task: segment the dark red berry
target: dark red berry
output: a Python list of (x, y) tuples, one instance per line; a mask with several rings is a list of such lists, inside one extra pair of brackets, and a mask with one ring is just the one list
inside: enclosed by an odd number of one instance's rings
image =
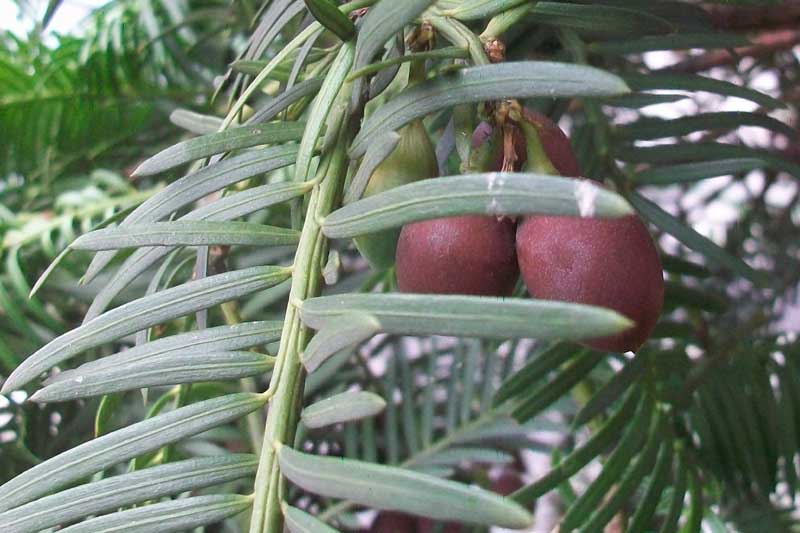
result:
[(600, 350), (624, 352), (638, 349), (651, 334), (662, 308), (664, 288), (662, 268), (656, 248), (647, 229), (638, 217), (633, 215), (617, 219), (602, 219), (552, 216), (528, 216), (519, 224), (516, 237), (516, 247), (522, 277), (530, 294), (535, 298), (580, 303), (610, 308), (633, 320), (636, 325), (626, 331), (614, 336), (586, 341), (587, 345)]
[(403, 227), (397, 246), (396, 264), (398, 287), (403, 292), (497, 296), (510, 295), (518, 277), (518, 270), (514, 242), (515, 238), (513, 222), (507, 219), (499, 220), (494, 217), (474, 215), (428, 220), (409, 224)]
[(507, 496), (523, 487), (524, 483), (518, 473), (510, 469), (506, 469), (501, 471), (498, 476), (491, 480), (490, 485), (490, 490), (503, 496)]
[(378, 514), (369, 530), (370, 533), (417, 533), (417, 518), (406, 514), (388, 511), (383, 511)]
[(580, 170), (569, 139), (565, 133), (558, 125), (545, 115), (523, 107), (523, 120), (534, 127), (545, 154), (560, 176), (575, 177), (580, 176)]

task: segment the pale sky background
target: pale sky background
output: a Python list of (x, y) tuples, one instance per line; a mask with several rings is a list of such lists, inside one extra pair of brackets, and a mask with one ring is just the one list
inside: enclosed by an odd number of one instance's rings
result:
[[(64, 0), (55, 15), (47, 30), (59, 33), (66, 33), (74, 30), (90, 11), (94, 8), (105, 4), (108, 0)], [(17, 3), (13, 0), (0, 0), (0, 28), (11, 31), (19, 35), (24, 35), (32, 26), (32, 21), (29, 15), (25, 20), (20, 20), (20, 15)], [(27, 0), (27, 4), (34, 7), (37, 18), (41, 19), (48, 4), (48, 0)]]

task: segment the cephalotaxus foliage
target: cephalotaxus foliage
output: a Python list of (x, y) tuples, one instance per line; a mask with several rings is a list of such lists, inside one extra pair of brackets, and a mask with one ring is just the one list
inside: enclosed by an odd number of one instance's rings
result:
[[(137, 188), (106, 172), (77, 180), (56, 209), (58, 224), (25, 224), (16, 207), (2, 210), (4, 277), (0, 281), (0, 354), (9, 414), (0, 492), (0, 531), (27, 532), (62, 526), (65, 531), (141, 530), (344, 531), (364, 528), (378, 510), (374, 530), (428, 531), (435, 527), (602, 531), (608, 526), (627, 531), (791, 530), (798, 479), (800, 349), (785, 329), (798, 277), (798, 167), (784, 146), (797, 142), (785, 96), (800, 73), (789, 36), (770, 2), (711, 4), (677, 1), (522, 2), (517, 0), (274, 0), (262, 2), (163, 2), (150, 10), (125, 2), (108, 6), (85, 48), (100, 51), (105, 28), (119, 30), (117, 45), (148, 35), (165, 76), (159, 90), (202, 82), (211, 102), (202, 110), (176, 109), (170, 119), (189, 133), (136, 166)], [(637, 215), (647, 225), (629, 247), (608, 230), (583, 243), (573, 261), (597, 261), (587, 274), (603, 280), (590, 293), (628, 284), (626, 303), (648, 298), (647, 320), (659, 320), (623, 344), (598, 342), (626, 331), (636, 313), (569, 287), (554, 288), (537, 264), (549, 259), (525, 248), (522, 281), (504, 279), (497, 290), (473, 290), (477, 278), (498, 273), (486, 259), (498, 232), (505, 236), (503, 276), (516, 276), (520, 242), (516, 221), (530, 221), (524, 242), (546, 240), (548, 224), (580, 216), (596, 229)], [(459, 216), (448, 237), (473, 247), (431, 272), (420, 238), (410, 244), (398, 228)], [(247, 41), (230, 44), (237, 56), (212, 84), (209, 62), (194, 54), (205, 38), (224, 30), (209, 13), (249, 29)], [(728, 196), (738, 198), (733, 221), (712, 239), (698, 231), (696, 210)], [(554, 156), (538, 116), (547, 116), (569, 130), (579, 181)], [(0, 194), (35, 211), (29, 171), (1, 180)], [(652, 277), (625, 274), (646, 251), (665, 271), (664, 287), (643, 295)], [(397, 240), (415, 256), (396, 266), (413, 280), (398, 288), (393, 256)], [(751, 89), (752, 77), (774, 76), (774, 95)], [(551, 494), (561, 503), (555, 524), (536, 511), (548, 505)], [(568, 233), (546, 247), (564, 260)], [(682, 112), (673, 119), (654, 115), (664, 104)], [(755, 128), (769, 142), (746, 144)], [(31, 261), (58, 257), (52, 270)], [(637, 347), (637, 354), (596, 351)], [(166, 26), (154, 33), (152, 17)]]

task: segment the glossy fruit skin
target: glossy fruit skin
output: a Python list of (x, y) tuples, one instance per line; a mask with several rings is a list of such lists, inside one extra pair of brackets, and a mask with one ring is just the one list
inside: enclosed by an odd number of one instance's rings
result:
[[(418, 120), (410, 123), (400, 131), (400, 140), (393, 151), (373, 172), (362, 197), (367, 197), (412, 182), (438, 176), (438, 165), (434, 148), (422, 122)], [(400, 232), (399, 227), (386, 230), (357, 237), (354, 241), (358, 249), (374, 269), (383, 270), (393, 265), (396, 247)]]
[(403, 226), (397, 248), (396, 267), (398, 287), (403, 292), (492, 296), (506, 296), (511, 294), (519, 274), (514, 243), (514, 225), (511, 220), (479, 215), (469, 215), (421, 221)]
[(531, 216), (524, 219), (517, 228), (516, 245), (521, 274), (529, 293), (536, 298), (586, 304), (610, 308), (633, 320), (637, 324), (626, 331), (614, 336), (586, 341), (586, 345), (599, 350), (620, 352), (637, 350), (651, 334), (662, 308), (664, 291), (663, 274), (658, 252), (647, 229), (638, 217), (632, 215), (616, 219), (603, 219), (551, 216)]
[(401, 513), (388, 511), (382, 511), (377, 516), (372, 525), (368, 531), (370, 533), (417, 533), (417, 518), (413, 516)]
[[(546, 155), (559, 175), (569, 177), (580, 177), (580, 170), (568, 136), (559, 126), (548, 117), (540, 113), (523, 107), (523, 119), (535, 128), (538, 138)], [(518, 143), (515, 138), (515, 145)]]

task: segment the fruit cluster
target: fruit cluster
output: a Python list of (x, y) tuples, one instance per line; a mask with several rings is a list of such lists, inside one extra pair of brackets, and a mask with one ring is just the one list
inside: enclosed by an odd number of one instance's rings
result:
[[(636, 215), (610, 219), (532, 215), (516, 220), (505, 217), (470, 215), (427, 220), (408, 224), (390, 239), (384, 238), (384, 257), (396, 247), (395, 260), (398, 287), (402, 292), (499, 296), (510, 296), (520, 275), (529, 293), (535, 298), (593, 305), (612, 309), (633, 320), (635, 326), (615, 336), (589, 340), (586, 344), (596, 349), (621, 352), (638, 349), (651, 334), (663, 305), (663, 274), (657, 250), (646, 227)], [(495, 127), (483, 122), (474, 132), (472, 141), (475, 160), (470, 166), (479, 170), (535, 172), (579, 178), (580, 171), (568, 137), (558, 125), (542, 114), (519, 107)], [(415, 146), (415, 150), (397, 148), (387, 161), (397, 168), (399, 156), (409, 168), (424, 168), (423, 177), (431, 177), (433, 169), (423, 161), (433, 150), (424, 148), (429, 141), (420, 123), (413, 132), (415, 140), (404, 139), (405, 146)]]

